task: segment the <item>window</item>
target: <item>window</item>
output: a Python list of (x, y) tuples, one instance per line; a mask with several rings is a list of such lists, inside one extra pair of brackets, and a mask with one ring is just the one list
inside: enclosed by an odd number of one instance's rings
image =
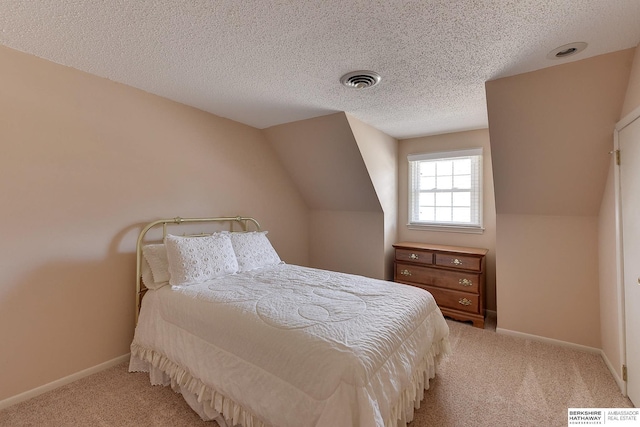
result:
[(439, 229), (448, 228), (452, 230), (475, 232), (482, 232), (482, 148), (474, 149), (409, 155), (409, 225), (418, 226), (435, 227)]

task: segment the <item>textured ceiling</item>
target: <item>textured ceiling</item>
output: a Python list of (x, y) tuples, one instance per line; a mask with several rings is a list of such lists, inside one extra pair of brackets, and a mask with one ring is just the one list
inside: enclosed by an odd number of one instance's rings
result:
[[(640, 44), (640, 0), (423, 0), (419, 1), (377, 0), (268, 1), (264, 0), (52, 0), (22, 1), (0, 0), (0, 44), (122, 83), (259, 128), (344, 111), (394, 137), (400, 138), (487, 127), (487, 117), (484, 81), (632, 47)], [(339, 79), (346, 72), (369, 68), (383, 75), (380, 85), (361, 91), (340, 86)], [(545, 57), (551, 49), (578, 40), (590, 44), (583, 53), (561, 60), (550, 60)]]

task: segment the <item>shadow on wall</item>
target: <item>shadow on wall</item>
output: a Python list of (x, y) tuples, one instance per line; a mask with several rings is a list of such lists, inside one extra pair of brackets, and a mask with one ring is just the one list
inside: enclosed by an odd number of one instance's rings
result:
[[(66, 259), (62, 254), (31, 270), (25, 277), (13, 284), (4, 284), (6, 291), (0, 294), (0, 337), (3, 349), (0, 353), (0, 400), (5, 399), (123, 355), (129, 352), (129, 345), (133, 336), (135, 296), (135, 238), (144, 224), (137, 224), (123, 229), (112, 239), (105, 258), (101, 260), (90, 260)], [(47, 241), (47, 245), (55, 244), (55, 239)], [(40, 252), (51, 251), (50, 246)]]

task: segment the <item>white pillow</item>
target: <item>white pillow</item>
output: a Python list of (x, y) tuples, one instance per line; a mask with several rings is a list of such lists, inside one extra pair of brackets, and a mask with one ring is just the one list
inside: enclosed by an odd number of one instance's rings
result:
[(239, 271), (247, 271), (268, 266), (276, 265), (282, 263), (282, 261), (266, 236), (267, 231), (261, 232), (242, 232), (230, 233), (231, 241), (238, 263)]
[(158, 289), (164, 286), (169, 284), (168, 280), (160, 283), (156, 283), (153, 277), (152, 271), (145, 257), (142, 257), (141, 262), (141, 276), (145, 287), (149, 289)]
[[(169, 274), (167, 254), (166, 248), (164, 244), (149, 244), (142, 247), (143, 258), (146, 260), (151, 270), (153, 282), (160, 284), (168, 283), (170, 278)], [(145, 279), (145, 284), (147, 283)]]
[(238, 263), (235, 256), (229, 235), (225, 233), (216, 233), (210, 236), (195, 237), (167, 235), (165, 241), (169, 265), (170, 285), (188, 285), (200, 283), (214, 278), (236, 273), (238, 269)]

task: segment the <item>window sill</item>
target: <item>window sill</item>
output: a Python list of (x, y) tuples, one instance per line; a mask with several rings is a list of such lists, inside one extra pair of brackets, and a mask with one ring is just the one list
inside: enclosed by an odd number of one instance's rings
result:
[(463, 233), (472, 234), (483, 234), (485, 229), (482, 227), (451, 226), (447, 225), (429, 225), (415, 224), (409, 223), (407, 225), (408, 229), (415, 230), (427, 231), (444, 232)]

